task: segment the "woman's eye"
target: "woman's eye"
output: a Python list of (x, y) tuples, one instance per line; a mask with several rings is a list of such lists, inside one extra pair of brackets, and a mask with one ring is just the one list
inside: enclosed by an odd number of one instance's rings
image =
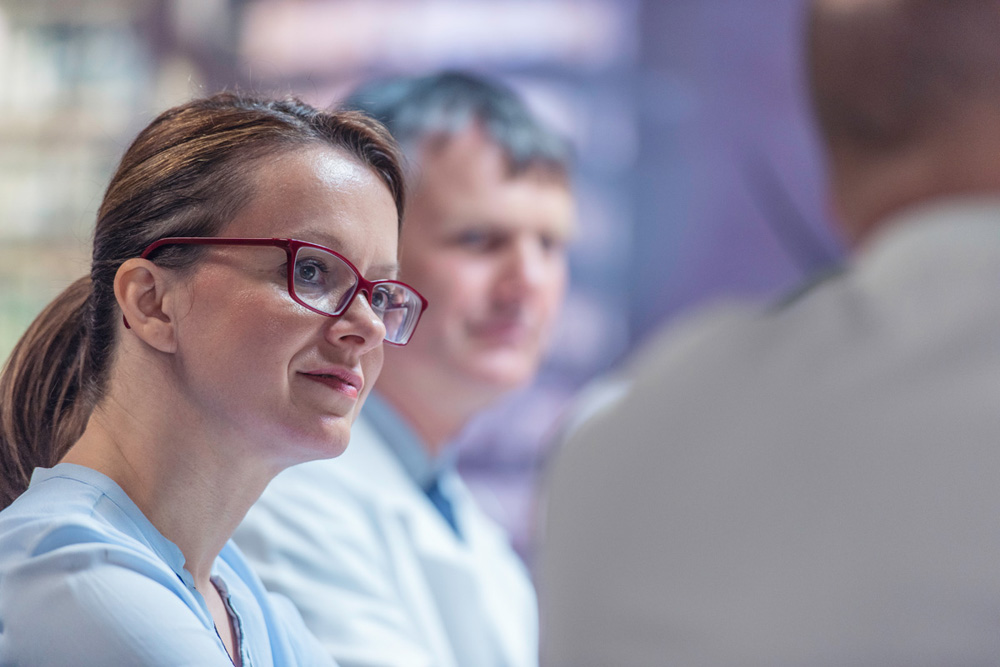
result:
[(372, 294), (370, 304), (372, 308), (378, 311), (385, 310), (390, 304), (389, 294), (381, 290), (375, 289)]
[(295, 266), (295, 279), (297, 283), (301, 283), (314, 285), (323, 282), (323, 275), (325, 272), (324, 268), (314, 261), (298, 261)]

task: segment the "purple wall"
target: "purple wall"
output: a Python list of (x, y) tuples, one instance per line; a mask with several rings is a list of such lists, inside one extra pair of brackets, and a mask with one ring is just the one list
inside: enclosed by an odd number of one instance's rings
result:
[(590, 116), (588, 123), (625, 143), (633, 136), (632, 163), (620, 170), (584, 164), (581, 179), (588, 184), (581, 205), (584, 216), (581, 243), (574, 251), (574, 290), (552, 358), (536, 385), (498, 407), (471, 427), (464, 438), (461, 469), (487, 508), (512, 530), (517, 547), (530, 559), (535, 531), (535, 492), (543, 478), (553, 424), (583, 379), (616, 363), (648, 334), (665, 326), (680, 313), (720, 298), (772, 299), (791, 289), (808, 275), (838, 262), (843, 249), (826, 216), (821, 158), (808, 108), (802, 50), (806, 20), (802, 0), (647, 0), (635, 6), (638, 53), (633, 69), (594, 76), (589, 86), (592, 107), (600, 110), (600, 94), (619, 97), (613, 108), (625, 113)]

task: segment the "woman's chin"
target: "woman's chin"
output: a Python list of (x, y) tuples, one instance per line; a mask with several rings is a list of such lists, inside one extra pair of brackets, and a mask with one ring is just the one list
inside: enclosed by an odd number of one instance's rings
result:
[(339, 418), (332, 424), (324, 424), (324, 428), (320, 428), (306, 432), (300, 431), (289, 435), (288, 440), (282, 448), (287, 455), (284, 459), (286, 463), (286, 467), (315, 460), (335, 458), (343, 454), (347, 448), (350, 438), (350, 421)]

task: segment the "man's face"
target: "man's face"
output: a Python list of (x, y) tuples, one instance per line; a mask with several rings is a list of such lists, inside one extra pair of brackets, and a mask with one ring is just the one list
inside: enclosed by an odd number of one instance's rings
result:
[(530, 380), (536, 371), (565, 291), (567, 279), (566, 243), (574, 225), (574, 205), (566, 182), (540, 169), (510, 176), (504, 153), (475, 126), (438, 144), (424, 147), (419, 173), (402, 228), (401, 278), (421, 292), (430, 304), (407, 348), (390, 351), (386, 376), (420, 380), (418, 386), (425, 390), (464, 391), (491, 399)]

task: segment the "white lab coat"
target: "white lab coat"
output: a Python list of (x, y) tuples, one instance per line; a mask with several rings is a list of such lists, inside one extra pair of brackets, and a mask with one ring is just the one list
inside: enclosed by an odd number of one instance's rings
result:
[(275, 478), (233, 537), (269, 589), (286, 595), (297, 605), (306, 623), (343, 667), (367, 666), (428, 667), (521, 667), (537, 665), (537, 607), (529, 576), (500, 528), (479, 510), (466, 487), (453, 471), (441, 480), (452, 499), (464, 540), (458, 538), (363, 415), (353, 427), (350, 445), (340, 458), (294, 466)]
[(843, 274), (818, 285), (789, 304), (767, 310), (731, 309), (696, 321), (656, 343), (636, 362), (630, 388), (580, 428), (560, 452), (551, 477), (538, 578), (542, 625), (542, 664), (549, 667), (700, 665), (710, 667), (997, 665), (1000, 657), (1000, 199), (945, 202), (911, 211), (886, 225)]

